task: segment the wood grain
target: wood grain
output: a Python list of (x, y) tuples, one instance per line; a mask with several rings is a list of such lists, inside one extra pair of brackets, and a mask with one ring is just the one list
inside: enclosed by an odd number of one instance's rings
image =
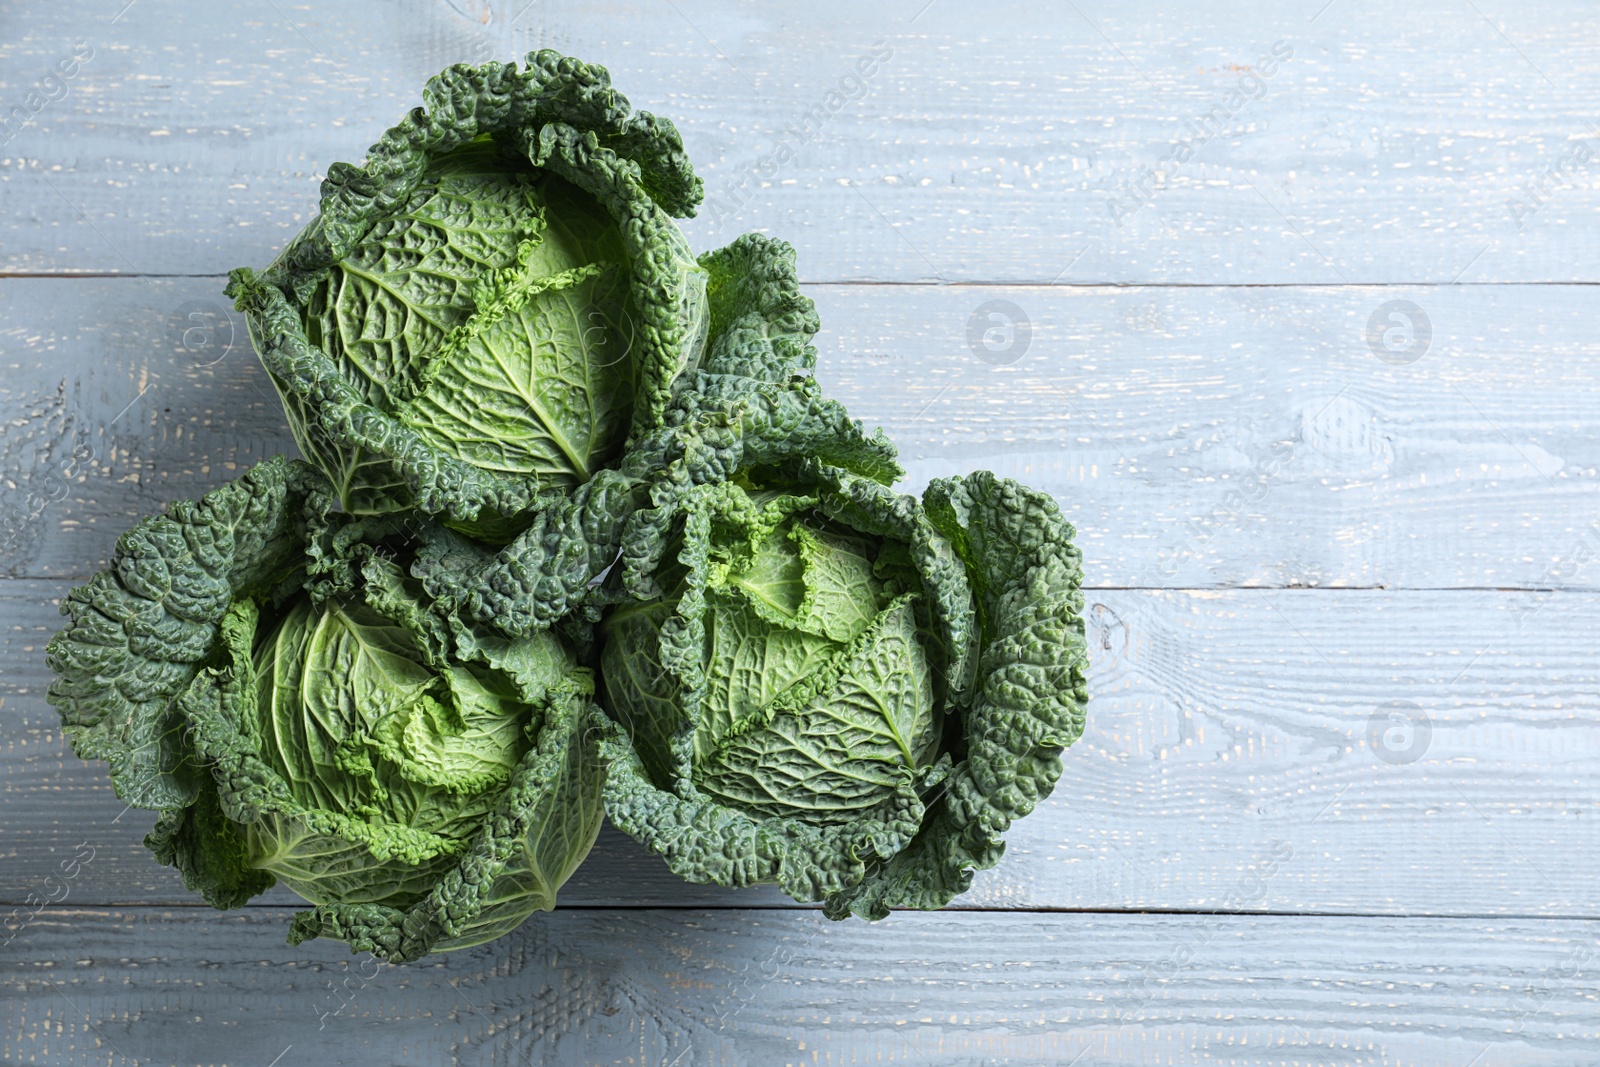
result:
[(1583, 975), (1598, 952), (1594, 922), (1262, 917), (900, 914), (880, 924), (831, 924), (812, 911), (562, 911), (535, 918), (500, 942), (393, 969), (321, 941), (290, 949), (280, 943), (288, 913), (260, 908), (218, 922), (190, 909), (109, 912), (75, 909), (41, 915), (0, 957), (0, 1056), (7, 1062), (253, 1064), (414, 1064), (691, 1065), (1033, 1064), (1510, 1065), (1557, 1067), (1591, 1063), (1600, 1031), (1600, 1003)]
[[(966, 908), (1267, 911), (1415, 915), (1600, 916), (1591, 860), (1600, 844), (1594, 816), (1594, 783), (1600, 779), (1600, 670), (1593, 657), (1593, 634), (1600, 629), (1600, 594), (1240, 590), (1223, 592), (1097, 591), (1088, 602), (1093, 670), (1088, 733), (1065, 754), (1065, 773), (1052, 798), (1010, 831), (1006, 858), (957, 903)], [(54, 713), (43, 702), (42, 647), (55, 619), (41, 607), (38, 581), (0, 582), (0, 616), (15, 620), (0, 651), (0, 774), (9, 828), (0, 899), (21, 903), (85, 839), (98, 851), (70, 892), (77, 905), (192, 902), (173, 873), (155, 866), (138, 842), (153, 816), (121, 810), (101, 764), (82, 763), (66, 752)], [(757, 905), (783, 902), (772, 890), (735, 892), (686, 885), (622, 835), (608, 833), (561, 897), (573, 905)], [(1392, 701), (1405, 701), (1428, 720), (1431, 733), (1404, 763), (1385, 762), (1370, 733), (1373, 717)], [(1251, 879), (1279, 848), (1293, 853), (1258, 894)]]
[[(23, 106), (64, 56), (93, 52), (37, 112), (0, 135), (0, 583), (0, 1063), (392, 1064), (1187, 1064), (1580, 1065), (1600, 1050), (1600, 896), (1593, 879), (1600, 772), (1600, 505), (1594, 283), (1600, 280), (1600, 21), (1578, 0), (1281, 5), (841, 3), (435, 0), (67, 2), (0, 11), (0, 118)], [(446, 63), (512, 59), (543, 46), (605, 64), (633, 104), (673, 119), (707, 185), (707, 207), (684, 228), (699, 250), (755, 229), (791, 240), (823, 321), (818, 378), (860, 418), (896, 437), (914, 490), (936, 476), (987, 467), (1049, 490), (1077, 525), (1087, 561), (1094, 703), (1059, 787), (953, 911), (833, 925), (775, 892), (688, 886), (612, 829), (563, 892), (562, 907), (493, 945), (378, 971), (333, 943), (281, 944), (295, 898), (280, 890), (227, 915), (201, 907), (138, 843), (151, 819), (116, 802), (102, 767), (72, 758), (44, 696), (43, 652), (65, 587), (101, 566), (119, 532), (173, 500), (194, 497), (291, 444), (277, 400), (220, 292), (226, 269), (266, 263), (309, 218), (329, 163), (357, 159)], [(1433, 335), (1416, 361), (1368, 345), (1374, 314), (1395, 299), (1422, 309)], [(95, 851), (57, 905), (31, 915), (80, 842)], [(873, 48), (890, 53), (860, 87), (842, 79)], [(1150, 170), (1188, 140), (1195, 155), (1158, 181)], [(1428, 729), (1398, 732), (1392, 710)]]
[[(419, 102), (422, 81), (449, 63), (518, 58), (532, 47), (551, 47), (605, 65), (633, 103), (674, 120), (708, 186), (708, 208), (688, 228), (696, 247), (719, 246), (746, 229), (770, 231), (796, 243), (807, 280), (1318, 284), (1480, 281), (1593, 281), (1600, 277), (1600, 191), (1592, 162), (1571, 160), (1577, 145), (1600, 157), (1591, 103), (1600, 92), (1600, 26), (1579, 0), (1518, 5), (1420, 0), (1399, 17), (1386, 5), (1254, 2), (1210, 7), (1202, 14), (1153, 0), (1059, 6), (819, 2), (771, 11), (726, 0), (688, 5), (616, 1), (601, 7), (517, 0), (352, 0), (334, 7), (142, 0), (119, 19), (81, 4), (44, 5), (15, 20), (3, 57), (4, 101), (11, 107), (79, 40), (94, 46), (94, 59), (0, 151), (8, 209), (0, 220), (1, 263), (12, 272), (214, 273), (267, 262), (314, 211), (318, 179), (333, 161), (358, 160), (377, 135)], [(880, 39), (893, 54), (861, 85), (846, 79)], [(1159, 183), (1144, 176), (1183, 143), (1195, 154)], [(820, 105), (827, 117), (806, 140), (790, 132)], [(1261, 59), (1280, 40), (1294, 55), (1274, 68)], [(793, 158), (765, 166), (787, 139)]]
[[(807, 286), (821, 313), (818, 378), (868, 426), (883, 425), (899, 444), (913, 491), (935, 476), (987, 467), (1053, 493), (1077, 527), (1090, 585), (1113, 587), (1314, 586), (1600, 588), (1600, 568), (1583, 561), (1600, 551), (1600, 442), (1592, 428), (1600, 409), (1593, 289), (1580, 286), (1465, 286), (1425, 288), (938, 287)], [(199, 279), (9, 279), (0, 281), (0, 531), (19, 529), (0, 565), (10, 575), (81, 578), (103, 564), (120, 532), (173, 500), (197, 496), (274, 453), (294, 449), (276, 396), (213, 278)], [(1368, 318), (1383, 301), (1413, 300), (1433, 321), (1432, 344), (1417, 362), (1396, 367), (1377, 359), (1362, 338)], [(1028, 344), (985, 363), (969, 343), (969, 321), (987, 301), (1006, 300), (1029, 322)]]

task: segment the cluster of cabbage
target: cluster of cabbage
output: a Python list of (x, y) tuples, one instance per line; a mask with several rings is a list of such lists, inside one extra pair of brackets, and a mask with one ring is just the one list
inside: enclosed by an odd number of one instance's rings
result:
[(606, 814), (687, 880), (734, 886), (769, 883), (838, 917), (944, 906), (1001, 857), (1005, 829), (1050, 794), (1086, 704), (1080, 553), (1050, 497), (986, 472), (934, 481), (919, 499), (890, 489), (903, 472), (882, 432), (868, 433), (810, 377), (818, 321), (784, 242), (753, 234), (696, 258), (673, 219), (691, 215), (703, 192), (672, 124), (629, 107), (600, 68), (541, 51), (525, 63), (452, 67), (429, 82), (421, 106), (371, 148), (363, 165), (330, 167), (317, 217), (266, 270), (235, 270), (229, 283), (304, 458), (278, 457), (122, 536), (111, 565), (65, 602), (70, 621), (50, 644), (51, 698), (80, 757), (107, 760), (119, 798), (161, 813), (146, 844), (217, 908), (236, 907), (280, 881), (314, 906), (294, 919), (289, 938), (334, 937), (395, 962), (488, 941), (544, 909), (590, 850)]

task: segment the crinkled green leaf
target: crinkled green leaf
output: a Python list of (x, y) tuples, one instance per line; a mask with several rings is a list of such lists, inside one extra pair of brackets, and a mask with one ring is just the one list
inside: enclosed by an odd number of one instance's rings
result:
[(471, 321), (482, 280), (511, 269), (546, 245), (544, 201), (530, 171), (498, 158), (497, 146), (487, 141), (468, 144), (434, 161), (427, 175), (394, 213), (378, 220), (349, 253), (315, 277), (315, 286), (303, 309), (308, 340), (339, 363), (364, 400), (388, 409), (413, 395), (423, 355), (434, 352)]
[(611, 455), (625, 433), (634, 391), (634, 370), (629, 359), (624, 286), (619, 267), (612, 265), (591, 271), (575, 270), (530, 282), (517, 278), (503, 292), (488, 294), (469, 327), (447, 341), (447, 351), (433, 358), (437, 371), (399, 415), (427, 444), (477, 467), (534, 478), (542, 485), (576, 485), (588, 480)]
[(728, 246), (702, 255), (698, 261), (708, 274), (707, 290), (710, 332), (706, 355), (700, 366), (698, 391), (708, 392), (706, 378), (716, 376), (737, 383), (749, 381), (781, 384), (815, 365), (816, 351), (809, 343), (821, 326), (812, 301), (799, 292), (794, 249), (787, 242), (756, 233), (744, 234)]
[(291, 945), (318, 936), (348, 941), (353, 951), (368, 951), (393, 962), (413, 960), (434, 951), (466, 947), (492, 940), (519, 926), (532, 911), (553, 909), (557, 890), (573, 873), (594, 844), (603, 816), (601, 795), (605, 772), (597, 760), (589, 726), (594, 711), (584, 692), (565, 690), (552, 694), (537, 741), (518, 766), (468, 848), (420, 900), (405, 906), (383, 903), (328, 903), (296, 916), (290, 933)]
[(321, 482), (306, 465), (280, 457), (261, 463), (238, 480), (194, 502), (174, 503), (166, 516), (146, 520), (119, 538), (109, 568), (69, 594), (61, 609), (71, 619), (50, 642), (46, 661), (57, 676), (46, 697), (59, 711), (68, 738), (80, 758), (108, 760), (117, 797), (134, 806), (157, 809), (181, 807), (196, 799), (200, 775), (170, 704), (213, 653), (220, 623), (237, 594), (264, 595), (293, 576), (300, 564), (304, 506)]
[(935, 787), (948, 769), (947, 761), (935, 765), (920, 782), (904, 782), (878, 806), (845, 823), (816, 824), (797, 818), (758, 818), (691, 789), (661, 789), (646, 771), (624, 728), (618, 723), (606, 723), (599, 748), (606, 768), (605, 809), (617, 827), (665, 859), (673, 871), (688, 881), (738, 887), (773, 883), (798, 901), (817, 901), (859, 882), (873, 861), (897, 853), (916, 832), (926, 811), (919, 791)]
[(159, 863), (176, 868), (186, 886), (219, 909), (238, 908), (277, 883), (273, 874), (254, 865), (248, 844), (237, 826), (222, 811), (215, 783), (208, 776), (199, 780), (196, 798), (188, 807), (163, 809), (145, 843)]
[(880, 803), (886, 793), (918, 778), (918, 770), (932, 763), (942, 724), (933, 707), (931, 678), (918, 641), (914, 611), (909, 596), (895, 601), (823, 670), (812, 673), (714, 742), (714, 748), (697, 758), (697, 783), (704, 792), (748, 811), (784, 817), (799, 808), (819, 823), (833, 822)]

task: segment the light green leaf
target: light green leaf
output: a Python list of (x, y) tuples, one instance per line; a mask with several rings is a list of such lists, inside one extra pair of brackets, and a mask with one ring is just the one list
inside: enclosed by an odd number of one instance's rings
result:
[(785, 688), (776, 700), (739, 725), (697, 763), (697, 784), (708, 793), (755, 813), (780, 816), (800, 814), (819, 822), (837, 821), (879, 804), (932, 760), (940, 724), (934, 708), (929, 672), (919, 644), (911, 598), (896, 600), (822, 676), (826, 683)]
[(823, 668), (841, 652), (841, 646), (825, 636), (790, 627), (773, 625), (746, 607), (746, 601), (710, 594), (705, 618), (707, 645), (705, 672), (707, 688), (696, 719), (695, 764), (704, 767), (727, 735), (757, 715), (781, 694)]
[(631, 415), (635, 379), (626, 288), (618, 267), (596, 264), (551, 276), (518, 278), (491, 296), (473, 320), (450, 337), (430, 363), (430, 372), (419, 396), (397, 413), (425, 441), (442, 452), (487, 470), (534, 477), (541, 485), (578, 485), (615, 457)]
[(440, 173), (412, 192), (405, 206), (376, 224), (350, 254), (331, 265), (305, 308), (308, 340), (340, 363), (365, 400), (388, 408), (408, 397), (422, 356), (438, 348), (450, 332), (466, 322), (475, 309), (474, 290), (484, 275), (514, 266), (521, 243), (538, 241), (545, 223), (528, 169), (501, 169), (494, 144), (476, 141), (441, 161)]

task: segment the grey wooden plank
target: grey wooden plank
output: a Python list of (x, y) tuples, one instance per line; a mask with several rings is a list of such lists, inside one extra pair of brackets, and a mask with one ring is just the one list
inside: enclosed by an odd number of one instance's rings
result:
[[(1583, 286), (1137, 288), (945, 287), (810, 285), (822, 316), (818, 378), (869, 426), (883, 425), (899, 444), (915, 491), (935, 476), (988, 467), (1053, 493), (1078, 528), (1089, 585), (1114, 587), (1317, 586), (1597, 588), (1600, 571), (1580, 558), (1600, 547), (1594, 491), (1600, 479), (1600, 381), (1595, 375), (1594, 289)], [(213, 278), (197, 279), (5, 279), (0, 287), (0, 546), (0, 570), (13, 575), (81, 578), (102, 565), (119, 532), (173, 500), (196, 496), (273, 453), (294, 448), (273, 390)], [(1432, 320), (1432, 342), (1417, 362), (1394, 366), (1375, 357), (1362, 336), (1373, 311), (1392, 298), (1414, 301)], [(980, 358), (969, 343), (969, 323), (989, 301), (1004, 300), (1029, 321), (1028, 346)]]
[(1014, 1063), (1256, 1065), (1494, 1064), (1551, 1067), (1592, 1063), (1600, 1036), (1600, 1003), (1584, 974), (1597, 952), (1595, 922), (1250, 917), (1041, 915), (897, 915), (881, 924), (830, 924), (815, 913), (560, 911), (536, 918), (499, 942), (395, 969), (320, 942), (289, 949), (280, 942), (288, 914), (268, 908), (222, 919), (193, 910), (73, 911), (46, 911), (0, 956), (0, 1057), (15, 1063), (371, 1064), (386, 1063), (649, 1065), (850, 1065), (909, 1062), (974, 1067)]
[[(1600, 799), (1600, 676), (1592, 638), (1600, 627), (1600, 594), (1584, 593), (1238, 590), (1179, 592), (1095, 591), (1088, 600), (1092, 661), (1089, 730), (1065, 756), (1064, 775), (1052, 798), (1008, 833), (1009, 851), (998, 869), (981, 873), (959, 907), (1018, 909), (1075, 908), (1581, 917), (1600, 916), (1592, 859), (1600, 847), (1594, 814)], [(100, 764), (81, 763), (66, 751), (53, 713), (43, 702), (42, 645), (56, 621), (42, 603), (39, 581), (0, 582), (0, 618), (8, 621), (0, 651), (0, 793), (7, 814), (0, 901), (59, 892), (47, 879), (82, 841), (97, 851), (69, 892), (71, 904), (179, 903), (193, 900), (170, 871), (156, 867), (138, 843), (152, 816), (121, 810)], [(571, 905), (757, 906), (783, 902), (772, 889), (733, 892), (686, 885), (624, 837), (609, 832), (561, 897)], [(1387, 719), (1393, 701), (1417, 723), (1415, 733)], [(1280, 859), (1263, 885), (1252, 879)]]
[[(837, 286), (814, 290), (825, 325), (818, 376), (866, 425), (884, 425), (902, 451), (912, 488), (953, 472), (989, 468), (1051, 492), (1078, 528), (1089, 584), (1118, 586), (1464, 586), (1549, 588), (1598, 578), (1573, 559), (1600, 548), (1595, 423), (1600, 417), (1592, 291), (1584, 287), (1058, 288)], [(1395, 299), (1409, 303), (1432, 324), (1429, 344), (1379, 359), (1363, 338), (1370, 318)], [(998, 352), (981, 343), (987, 327)]]
[[(698, 247), (723, 243), (745, 229), (764, 229), (796, 242), (806, 279), (1306, 283), (1596, 280), (1600, 251), (1592, 101), (1600, 90), (1600, 25), (1580, 0), (1526, 6), (1419, 0), (1398, 21), (1385, 5), (1252, 2), (1194, 10), (1153, 1), (1069, 5), (857, 4), (833, 0), (774, 10), (726, 1), (610, 4), (603, 18), (579, 2), (364, 0), (326, 7), (142, 0), (113, 21), (116, 7), (78, 0), (13, 14), (0, 64), (5, 106), (16, 106), (81, 39), (94, 55), (0, 152), (8, 208), (0, 222), (4, 268), (24, 272), (210, 273), (265, 262), (305, 222), (328, 164), (358, 158), (376, 135), (418, 102), (422, 81), (450, 62), (514, 58), (543, 45), (606, 64), (634, 103), (674, 119), (708, 184), (709, 209), (688, 227)], [(892, 53), (867, 80), (849, 78), (879, 40)], [(1261, 60), (1279, 40), (1294, 54), (1276, 65)], [(1181, 144), (1194, 156), (1155, 178)]]
[(172, 502), (205, 493), (269, 456), (295, 448), (278, 397), (252, 349), (243, 322), (221, 294), (222, 279), (139, 281), (9, 279), (0, 285), (0, 487), (0, 553), (6, 573), (82, 576), (104, 565), (120, 532)]

